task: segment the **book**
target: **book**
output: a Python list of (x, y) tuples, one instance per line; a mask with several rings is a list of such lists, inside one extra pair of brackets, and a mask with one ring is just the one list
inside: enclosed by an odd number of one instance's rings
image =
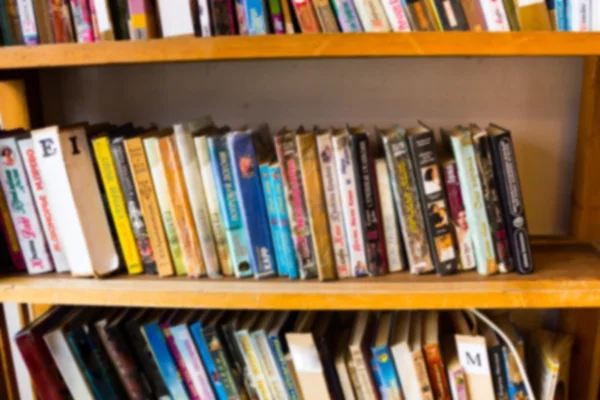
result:
[(74, 28), (76, 41), (79, 43), (87, 43), (94, 42), (94, 35), (91, 12), (88, 1), (84, 0), (70, 0), (68, 2), (73, 20), (73, 24)]
[(311, 329), (316, 342), (318, 354), (323, 366), (324, 373), (330, 397), (334, 399), (342, 398), (342, 393), (337, 375), (335, 371), (335, 367), (332, 348), (337, 338), (336, 328), (341, 324), (341, 320), (339, 314), (331, 312), (320, 312), (317, 316)]
[[(568, 31), (567, 20), (567, 0), (553, 0), (554, 4), (553, 12), (549, 6), (549, 10), (552, 20), (554, 21), (553, 25), (557, 31)], [(600, 13), (593, 12), (592, 16), (595, 22), (597, 16), (600, 16)], [(592, 24), (594, 27), (594, 22)]]
[(474, 253), (473, 242), (471, 238), (469, 225), (467, 222), (467, 217), (461, 191), (461, 184), (458, 175), (458, 169), (455, 159), (443, 161), (441, 168), (442, 169), (449, 207), (458, 247), (458, 251), (460, 259), (458, 266), (460, 270), (470, 270), (476, 268), (476, 262)]
[(302, 33), (317, 33), (321, 32), (321, 30), (315, 11), (313, 7), (312, 1), (308, 0), (291, 0), (295, 13), (296, 19)]
[(483, 12), (487, 27), (487, 31), (510, 31), (510, 27), (504, 6), (502, 0), (479, 0), (481, 4)]
[(297, 146), (295, 138), (295, 133), (284, 128), (274, 138), (276, 152), (281, 171), (281, 178), (288, 214), (299, 272), (301, 279), (310, 279), (318, 276), (316, 261), (315, 249), (314, 249), (308, 214), (308, 208), (304, 186), (302, 181), (301, 170)]
[(471, 133), (466, 128), (458, 127), (449, 133), (456, 162), (461, 186), (461, 192), (465, 207), (467, 220), (472, 233), (471, 238), (473, 244), (478, 273), (484, 275), (490, 275), (498, 272), (498, 265), (494, 248), (493, 233), (491, 229), (485, 204), (485, 200), (478, 169)]
[(17, 237), (29, 274), (38, 274), (48, 272), (54, 269), (51, 256), (47, 249), (43, 231), (37, 212), (34, 199), (35, 195), (28, 183), (24, 162), (19, 153), (17, 139), (22, 133), (18, 131), (8, 135), (4, 132), (4, 138), (0, 140), (0, 183), (4, 194), (8, 200), (8, 208)]
[(133, 40), (144, 40), (158, 37), (157, 27), (156, 12), (154, 8), (154, 4), (152, 0), (128, 0), (129, 23), (130, 39)]
[(574, 32), (585, 32), (590, 30), (591, 20), (591, 4), (589, 0), (572, 0), (566, 2), (567, 25), (569, 29), (567, 30)]
[[(283, 234), (279, 223), (278, 218), (275, 194), (273, 188), (273, 183), (271, 177), (271, 166), (268, 161), (260, 164), (259, 169), (261, 181), (269, 225), (277, 269), (277, 276), (288, 276), (288, 260), (292, 260), (291, 254), (282, 252), (285, 250), (282, 247)], [(286, 249), (286, 251), (291, 251), (291, 246)]]
[(49, 0), (34, 0), (34, 9), (37, 28), (39, 35), (40, 44), (46, 44), (55, 43), (54, 34), (50, 19), (50, 5)]
[(360, 20), (353, 2), (350, 0), (332, 0), (332, 4), (340, 27), (340, 30), (345, 33), (348, 32), (362, 32), (363, 30)]
[(545, 0), (530, 0), (528, 1), (521, 1), (516, 7), (516, 11), (521, 31), (549, 31), (553, 30), (547, 6)]
[(507, 377), (505, 369), (504, 356), (504, 346), (494, 331), (486, 325), (481, 327), (481, 331), (486, 341), (494, 390), (495, 399), (502, 400), (508, 400), (509, 398), (507, 383)]
[(378, 392), (370, 367), (370, 358), (368, 348), (372, 340), (373, 328), (373, 314), (368, 311), (361, 311), (356, 314), (349, 343), (349, 348), (362, 394), (362, 398), (367, 399), (378, 399)]
[[(236, 33), (235, 8), (233, 0), (211, 0), (210, 3), (211, 20), (212, 24), (212, 30), (215, 36), (226, 35), (235, 35)], [(274, 19), (273, 24), (275, 25)]]
[(109, 0), (109, 8), (114, 30), (115, 38), (117, 40), (129, 40), (131, 36), (129, 25), (130, 14), (129, 11), (129, 0)]
[(245, 21), (247, 22), (248, 34), (251, 35), (260, 35), (269, 33), (267, 10), (263, 0), (243, 0), (243, 8), (245, 15)]
[(99, 27), (98, 24), (98, 20), (95, 5), (93, 1), (90, 1), (89, 4), (90, 11), (92, 22), (94, 41), (97, 42), (101, 40)]
[(213, 171), (209, 154), (207, 135), (206, 131), (216, 133), (217, 127), (208, 127), (203, 130), (194, 134), (194, 145), (200, 168), (203, 184), (203, 192), (206, 197), (206, 203), (219, 259), (222, 274), (226, 276), (231, 276), (234, 274), (232, 265), (233, 261), (229, 255), (228, 244), (225, 236), (225, 232), (220, 212), (215, 181), (216, 181)]
[(0, 189), (0, 226), (4, 239), (4, 243), (8, 252), (13, 268), (17, 271), (25, 271), (26, 267), (25, 260), (21, 251), (14, 224), (13, 224), (4, 193)]
[(434, 398), (439, 399), (450, 399), (451, 395), (446, 374), (446, 368), (442, 357), (441, 348), (439, 340), (440, 334), (440, 316), (438, 311), (427, 311), (422, 314), (423, 351), (426, 363)]
[(259, 163), (260, 151), (256, 150), (253, 142), (258, 134), (250, 131), (242, 132), (237, 131), (227, 135), (227, 145), (229, 152), (230, 162), (242, 221), (250, 247), (249, 251), (254, 277), (258, 279), (273, 277), (278, 273), (275, 261), (275, 255), (269, 229), (269, 223), (267, 215), (265, 202), (260, 179)]
[(469, 31), (469, 26), (459, 0), (434, 0), (435, 8), (436, 8), (442, 31)]
[(336, 267), (329, 227), (326, 204), (319, 166), (319, 156), (315, 133), (310, 131), (300, 131), (296, 136), (296, 144), (298, 149), (302, 182), (306, 194), (308, 217), (318, 274), (320, 280), (332, 280), (337, 278)]
[(65, 256), (62, 251), (60, 242), (55, 224), (54, 217), (49, 202), (45, 187), (41, 177), (38, 163), (33, 148), (33, 140), (28, 137), (17, 140), (21, 158), (27, 175), (27, 179), (31, 192), (43, 230), (50, 253), (53, 266), (57, 272), (66, 272), (70, 270)]
[(208, 137), (208, 148), (215, 185), (222, 222), (225, 229), (225, 233), (235, 276), (240, 278), (253, 276), (252, 263), (252, 257), (248, 248), (248, 237), (241, 214), (237, 191), (239, 190), (233, 178), (232, 165), (228, 147), (227, 146), (227, 139), (226, 135), (216, 136), (217, 135)]
[[(600, 31), (600, 12), (597, 4), (591, 3), (590, 30), (592, 31)], [(555, 0), (556, 4), (556, 12), (559, 18), (563, 17), (564, 13), (564, 0)], [(550, 15), (552, 16), (552, 12)], [(557, 30), (559, 29), (554, 29)]]
[[(284, 21), (284, 17), (282, 13), (282, 5), (280, 0), (269, 0), (268, 4), (270, 19), (271, 24), (273, 33), (278, 34), (285, 34), (286, 32)], [(282, 0), (285, 2), (288, 0)]]
[[(503, 360), (508, 397), (511, 400), (516, 400), (528, 397), (523, 378), (517, 364), (517, 359), (514, 353), (506, 345), (502, 345), (502, 362)], [(506, 335), (517, 351), (521, 363), (525, 363), (525, 351), (524, 342), (522, 338), (514, 325), (510, 320), (508, 314), (504, 313), (496, 316), (493, 319), (496, 324)]]
[(295, 29), (294, 24), (292, 20), (292, 13), (290, 9), (290, 5), (289, 0), (282, 0), (281, 3), (281, 11), (286, 34), (293, 34), (295, 33)]
[(151, 134), (143, 138), (143, 143), (156, 195), (169, 248), (173, 264), (173, 270), (176, 275), (185, 275), (187, 272), (179, 237), (175, 224), (175, 216), (172, 204), (170, 198), (165, 169), (160, 154), (159, 139)]
[(201, 130), (212, 123), (208, 117), (191, 123), (179, 124), (174, 125), (174, 135), (180, 160), (182, 165), (186, 189), (188, 194), (195, 226), (200, 242), (203, 257), (209, 277), (216, 277), (220, 276), (220, 265), (215, 244), (215, 239), (212, 230), (209, 213), (204, 192), (204, 185), (197, 156), (194, 148), (193, 139), (193, 134)]
[(413, 31), (435, 31), (436, 29), (435, 25), (426, 2), (427, 0), (406, 0), (405, 5), (412, 28)]
[[(520, 31), (519, 21), (518, 19), (516, 7), (518, 5), (512, 0), (503, 0), (503, 2), (507, 16), (507, 17), (511, 31)], [(547, 11), (550, 12), (550, 10)]]
[(358, 194), (359, 189), (355, 171), (358, 167), (352, 148), (351, 138), (349, 132), (345, 129), (334, 131), (333, 140), (334, 157), (337, 173), (337, 183), (339, 188), (342, 208), (343, 221), (348, 244), (349, 260), (350, 268), (349, 266), (350, 275), (356, 277), (367, 275), (367, 263), (366, 240), (364, 233), (364, 222), (360, 212), (360, 206)]
[(160, 23), (162, 35), (163, 38), (179, 36), (193, 36), (195, 32), (194, 29), (194, 19), (196, 16), (192, 14), (191, 0), (157, 0), (158, 15)]
[(532, 371), (530, 377), (532, 386), (537, 399), (544, 400), (550, 400), (560, 398), (568, 398), (568, 393), (570, 393), (570, 372), (571, 356), (574, 340), (572, 336), (564, 334), (538, 330), (532, 333), (531, 344), (530, 371)]
[(316, 139), (322, 183), (331, 239), (335, 261), (336, 270), (338, 278), (347, 278), (351, 276), (350, 266), (349, 261), (348, 246), (342, 213), (342, 204), (340, 196), (340, 189), (338, 185), (338, 174), (334, 156), (333, 139), (331, 130), (322, 130), (317, 134)]
[(391, 186), (400, 223), (403, 240), (410, 272), (414, 274), (428, 273), (434, 270), (430, 247), (426, 232), (424, 214), (418, 196), (415, 173), (404, 131), (397, 127), (382, 132), (382, 138), (390, 174)]
[(441, 348), (444, 362), (446, 367), (449, 387), (453, 400), (467, 400), (468, 396), (464, 371), (459, 362), (454, 338), (450, 334), (442, 338)]
[(292, 315), (289, 311), (278, 312), (272, 319), (272, 322), (268, 329), (267, 334), (269, 345), (274, 357), (275, 363), (279, 371), (286, 393), (286, 397), (290, 400), (300, 400), (300, 395), (294, 380), (286, 359), (286, 355), (289, 355), (289, 349), (285, 340), (284, 335), (288, 331), (293, 320)]
[(429, 128), (420, 123), (420, 126), (408, 130), (407, 138), (414, 167), (419, 197), (422, 208), (427, 215), (425, 219), (425, 225), (431, 247), (432, 258), (438, 274), (443, 275), (453, 274), (457, 271), (456, 240), (450, 226), (448, 207), (437, 158), (433, 133)]
[(235, 0), (235, 6), (236, 13), (235, 11), (237, 22), (237, 33), (242, 36), (243, 35), (249, 35), (248, 21), (247, 21), (244, 8), (244, 0)]
[(403, 399), (402, 389), (401, 389), (390, 348), (391, 339), (394, 332), (396, 312), (386, 311), (379, 316), (373, 342), (371, 349), (374, 361), (378, 369), (381, 383), (380, 388), (382, 393), (382, 397), (386, 399), (395, 400)]
[(486, 341), (483, 336), (473, 335), (456, 334), (455, 336), (458, 358), (465, 375), (466, 381), (466, 385), (469, 398), (494, 398), (494, 389), (491, 374), (487, 350)]
[(40, 44), (40, 39), (35, 15), (34, 0), (16, 0), (21, 31), (23, 39), (23, 44), (28, 45), (35, 45)]
[[(485, 17), (483, 8), (483, 4), (478, 0), (460, 0), (468, 24), (471, 31), (477, 32), (482, 31), (488, 31), (487, 23)], [(514, 0), (507, 0), (512, 1)]]
[(114, 41), (116, 38), (115, 31), (112, 18), (110, 5), (109, 4), (109, 0), (90, 0), (90, 6), (94, 6), (93, 7), (95, 11), (97, 26), (98, 26), (99, 40), (104, 41)]
[(390, 32), (390, 26), (387, 17), (380, 0), (366, 0), (362, 1), (358, 1), (354, 2), (355, 7), (363, 28), (365, 32)]
[(15, 0), (6, 0), (1, 2), (0, 3), (0, 36), (2, 40), (0, 42), (6, 46), (13, 45), (18, 45), (23, 43), (23, 38), (20, 26), (20, 22), (18, 14), (17, 1)]
[(533, 263), (530, 246), (525, 213), (512, 139), (509, 131), (493, 124), (486, 129), (490, 137), (490, 141), (496, 186), (500, 196), (502, 210), (509, 240), (510, 250), (515, 270), (522, 274), (533, 272)]
[(273, 398), (280, 399), (287, 398), (288, 392), (281, 375), (278, 366), (274, 353), (271, 349), (268, 338), (268, 329), (275, 317), (275, 311), (269, 311), (261, 314), (251, 332), (250, 333), (252, 343), (257, 351), (262, 368), (264, 373), (271, 393)]
[(333, 355), (335, 368), (339, 380), (340, 386), (344, 399), (349, 400), (355, 400), (356, 398), (348, 366), (348, 361), (351, 362), (351, 358), (348, 345), (349, 343), (351, 332), (349, 329), (344, 329), (338, 336), (337, 344), (335, 346)]
[(21, 80), (4, 80), (0, 82), (0, 129), (8, 130), (23, 129), (30, 129), (30, 120), (25, 81)]
[(407, 10), (403, 6), (403, 0), (382, 0), (382, 4), (385, 11), (387, 15), (391, 30), (395, 32), (407, 32), (411, 31), (411, 27), (409, 19), (407, 14)]
[(429, 16), (429, 18), (433, 25), (435, 31), (441, 31), (443, 30), (439, 13), (435, 3), (436, 0), (424, 0), (424, 7), (426, 12)]
[(340, 31), (332, 6), (329, 0), (311, 0), (322, 32), (327, 33), (335, 33)]
[(259, 314), (255, 312), (246, 312), (240, 321), (235, 333), (235, 337), (245, 364), (249, 369), (249, 374), (252, 381), (253, 385), (257, 390), (258, 395), (260, 399), (269, 400), (275, 398), (271, 391), (266, 378), (266, 374), (256, 346), (251, 339), (250, 333), (257, 321)]
[(129, 274), (138, 274), (143, 272), (143, 268), (140, 256), (125, 202), (125, 198), (121, 188), (111, 150), (110, 140), (107, 134), (103, 134), (91, 140), (95, 156), (95, 158), (107, 198), (110, 212), (116, 231), (120, 246)]

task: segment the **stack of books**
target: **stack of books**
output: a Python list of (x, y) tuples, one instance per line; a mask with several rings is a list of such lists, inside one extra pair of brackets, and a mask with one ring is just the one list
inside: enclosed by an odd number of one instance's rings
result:
[(517, 400), (529, 398), (518, 364), (524, 365), (537, 399), (550, 400), (560, 391), (563, 395), (569, 392), (569, 368), (573, 337), (543, 330), (520, 333), (506, 313), (496, 313), (490, 317), (517, 349), (513, 354), (497, 333), (479, 321), (469, 311), (302, 312), (194, 310), (118, 309), (57, 307), (35, 320), (16, 335), (16, 343), (32, 377), (40, 399), (203, 399), (315, 400), (332, 399), (506, 399)]
[(26, 270), (31, 274), (70, 271), (73, 276), (106, 276), (125, 266), (130, 274), (182, 275), (217, 278), (223, 276), (266, 278), (278, 276), (320, 280), (379, 275), (406, 270), (414, 274), (437, 272), (440, 276), (475, 269), (482, 275), (512, 272), (529, 273), (534, 270), (511, 133), (493, 123), (483, 130), (474, 124), (441, 131), (441, 140), (436, 141), (432, 130), (423, 124), (406, 130), (396, 126), (387, 129), (354, 127), (335, 129), (284, 129), (272, 136), (266, 125), (238, 130), (217, 126), (208, 117), (192, 123), (177, 124), (168, 129), (142, 128), (132, 125), (82, 124), (61, 128), (54, 126), (30, 131), (2, 131), (0, 142), (0, 221), (9, 259), (17, 270)]
[(0, 5), (0, 31), (3, 45), (61, 43), (73, 42), (84, 43), (109, 40), (136, 40), (187, 35), (194, 36), (246, 35), (349, 32), (467, 31), (585, 31), (600, 30), (600, 8), (591, 0), (532, 0), (516, 2), (512, 0), (262, 0), (40, 0), (1, 0)]

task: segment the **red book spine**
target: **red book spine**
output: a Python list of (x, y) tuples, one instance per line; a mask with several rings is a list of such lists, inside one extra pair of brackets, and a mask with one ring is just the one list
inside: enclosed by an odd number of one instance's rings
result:
[(435, 399), (440, 400), (452, 400), (447, 379), (445, 369), (440, 352), (440, 348), (438, 344), (430, 344), (423, 347), (431, 384)]
[(69, 29), (68, 24), (70, 23), (65, 17), (65, 8), (64, 0), (45, 0), (49, 1), (50, 15), (52, 29), (54, 34), (54, 38), (56, 43), (66, 43), (72, 41), (70, 40)]
[(294, 8), (302, 33), (317, 33), (321, 32), (320, 26), (317, 19), (311, 0), (292, 0)]
[(26, 266), (25, 261), (19, 245), (14, 226), (12, 222), (11, 218), (3, 191), (0, 189), (0, 228), (5, 239), (7, 248), (14, 268), (18, 271), (26, 271)]

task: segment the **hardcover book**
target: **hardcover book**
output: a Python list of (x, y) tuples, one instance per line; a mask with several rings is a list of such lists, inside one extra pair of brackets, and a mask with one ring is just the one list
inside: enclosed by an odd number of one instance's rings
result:
[(263, 0), (243, 0), (245, 19), (247, 21), (248, 33), (250, 35), (260, 35), (269, 33), (266, 7)]
[(425, 2), (429, 0), (406, 0), (406, 6), (413, 31), (435, 31), (436, 29), (434, 22), (430, 14), (430, 10)]
[(384, 10), (380, 0), (364, 0), (355, 2), (354, 3), (358, 14), (365, 32), (390, 32), (390, 26)]
[(416, 274), (428, 273), (434, 270), (430, 247), (425, 226), (425, 219), (422, 207), (418, 197), (415, 173), (404, 132), (398, 127), (382, 132), (382, 136), (391, 179), (391, 183), (399, 218), (408, 262), (411, 273)]
[(294, 244), (294, 248), (298, 263), (300, 278), (305, 279), (313, 278), (318, 276), (316, 261), (316, 257), (310, 227), (305, 189), (302, 181), (301, 170), (296, 141), (294, 132), (283, 129), (274, 139), (277, 157), (280, 165), (282, 182)]
[(252, 256), (248, 248), (248, 237), (241, 214), (237, 191), (239, 190), (233, 178), (232, 165), (227, 143), (227, 137), (223, 135), (208, 137), (208, 146), (216, 190), (220, 209), (220, 213), (225, 230), (229, 251), (236, 277), (246, 277), (253, 276), (252, 263)]
[(94, 42), (94, 33), (90, 8), (89, 7), (89, 2), (85, 0), (69, 0), (69, 4), (73, 20), (73, 24), (77, 41), (79, 43), (87, 43)]
[(300, 163), (300, 170), (307, 200), (309, 222), (317, 266), (318, 275), (320, 280), (331, 280), (336, 279), (336, 267), (330, 233), (323, 187), (319, 166), (319, 155), (315, 136), (315, 132), (299, 132), (296, 137)]
[(438, 274), (445, 275), (456, 273), (457, 269), (457, 256), (455, 251), (456, 245), (454, 233), (451, 229), (449, 212), (437, 158), (433, 133), (429, 128), (422, 124), (418, 127), (409, 129), (407, 136), (415, 172), (417, 185), (422, 208), (427, 214), (425, 225), (432, 251), (432, 256)]
[(533, 263), (525, 213), (512, 139), (509, 131), (493, 124), (486, 129), (489, 133), (496, 183), (496, 187), (499, 191), (504, 219), (504, 224), (507, 230), (514, 267), (517, 272), (524, 274), (533, 272)]
[(339, 28), (337, 22), (333, 9), (329, 0), (312, 0), (312, 1), (319, 24), (321, 28), (321, 32), (328, 33), (334, 33), (339, 32)]
[(391, 30), (395, 32), (407, 32), (411, 31), (411, 27), (409, 19), (406, 10), (403, 6), (403, 0), (382, 0), (383, 6), (388, 18), (390, 25)]
[(211, 0), (211, 5), (210, 9), (211, 13), (212, 29), (215, 36), (226, 35), (236, 35), (235, 6), (233, 0)]
[(17, 141), (21, 156), (28, 178), (29, 186), (33, 197), (52, 259), (54, 267), (57, 272), (66, 272), (70, 270), (65, 256), (62, 251), (53, 215), (42, 179), (38, 164), (33, 147), (33, 142), (31, 138), (24, 138)]
[(40, 40), (36, 20), (33, 0), (16, 0), (17, 7), (23, 41), (23, 44), (28, 45), (35, 45), (40, 44)]
[[(333, 4), (336, 11), (337, 16), (342, 32), (362, 32), (363, 30), (359, 17), (354, 6), (354, 3), (350, 0), (333, 0), (332, 4)], [(399, 2), (401, 0), (396, 0)]]
[(297, 21), (302, 33), (317, 33), (321, 32), (321, 30), (315, 11), (313, 7), (312, 1), (308, 0), (291, 0), (294, 8)]
[(152, 0), (128, 0), (129, 22), (129, 29), (131, 33), (130, 36), (131, 40), (144, 40), (158, 37), (157, 27), (156, 12), (154, 8), (154, 4)]
[[(277, 276), (288, 276), (288, 260), (294, 261), (291, 253), (285, 254), (282, 246), (283, 234), (278, 219), (275, 194), (273, 188), (273, 183), (271, 177), (271, 168), (270, 163), (265, 162), (260, 165), (259, 169), (260, 173), (267, 214), (273, 246), (277, 268)], [(291, 246), (284, 250), (287, 251), (291, 251)]]

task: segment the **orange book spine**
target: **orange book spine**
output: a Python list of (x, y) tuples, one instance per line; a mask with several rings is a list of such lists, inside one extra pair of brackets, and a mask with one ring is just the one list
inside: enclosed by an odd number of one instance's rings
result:
[(176, 230), (179, 238), (188, 275), (192, 277), (198, 277), (206, 274), (206, 268), (201, 250), (198, 236), (195, 227), (191, 207), (185, 185), (182, 167), (176, 147), (175, 137), (171, 134), (160, 138), (159, 144), (162, 162), (167, 176), (167, 182), (169, 193), (169, 197), (173, 207)]
[(435, 399), (440, 400), (452, 400), (441, 354), (439, 344), (430, 344), (423, 347), (428, 371)]

